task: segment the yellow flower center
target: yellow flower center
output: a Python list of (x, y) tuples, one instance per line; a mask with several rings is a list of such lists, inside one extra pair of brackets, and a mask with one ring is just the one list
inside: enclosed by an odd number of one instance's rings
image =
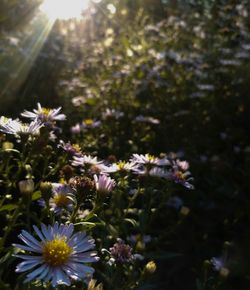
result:
[(179, 179), (185, 180), (185, 176), (181, 171), (177, 171), (173, 174)]
[(58, 194), (54, 196), (53, 200), (55, 204), (59, 207), (63, 207), (68, 205), (70, 201), (67, 196), (67, 195), (62, 194)]
[(84, 124), (89, 126), (93, 124), (95, 122), (91, 119), (87, 119), (83, 120), (83, 122)]
[(127, 162), (122, 161), (120, 162), (118, 162), (117, 165), (119, 169), (123, 169), (126, 163)]
[(46, 242), (43, 248), (43, 253), (42, 255), (45, 262), (51, 266), (55, 266), (54, 267), (63, 265), (69, 258), (73, 250), (66, 242), (66, 237), (62, 237), (58, 238), (55, 238), (54, 240)]
[(46, 116), (48, 116), (51, 111), (51, 109), (46, 108), (42, 108), (41, 113)]
[(156, 157), (152, 155), (148, 155), (148, 160), (151, 161), (155, 161)]
[(80, 146), (77, 144), (73, 144), (72, 147), (75, 151), (76, 149), (76, 152), (80, 152), (81, 150)]

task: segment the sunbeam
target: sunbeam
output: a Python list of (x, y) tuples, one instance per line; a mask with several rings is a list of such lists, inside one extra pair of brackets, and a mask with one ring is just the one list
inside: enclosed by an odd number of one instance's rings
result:
[(73, 18), (80, 18), (82, 14), (82, 12), (88, 8), (90, 3), (90, 0), (45, 0), (40, 7), (40, 10), (46, 14), (48, 18), (52, 20), (61, 19), (65, 20)]

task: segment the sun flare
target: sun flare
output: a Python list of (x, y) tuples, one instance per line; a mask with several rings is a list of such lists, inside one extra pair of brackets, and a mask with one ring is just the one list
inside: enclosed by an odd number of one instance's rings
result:
[(61, 19), (68, 20), (66, 19), (76, 18), (76, 19), (81, 17), (83, 11), (87, 9), (89, 7), (90, 1), (91, 0), (44, 0), (40, 7), (40, 10), (46, 14), (48, 18), (52, 20)]

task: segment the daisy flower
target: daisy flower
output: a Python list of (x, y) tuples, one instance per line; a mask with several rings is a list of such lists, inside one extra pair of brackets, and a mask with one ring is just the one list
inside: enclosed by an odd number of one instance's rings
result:
[(72, 155), (74, 155), (78, 157), (80, 157), (82, 154), (80, 146), (77, 144), (72, 144), (69, 142), (66, 143), (62, 140), (60, 140), (58, 147), (60, 147), (65, 151)]
[(225, 266), (225, 262), (223, 258), (221, 257), (212, 257), (210, 261), (213, 267), (213, 268), (215, 271), (219, 271)]
[(114, 109), (111, 109), (107, 108), (102, 114), (103, 119), (105, 120), (109, 118), (113, 118), (117, 120), (122, 117), (124, 116), (124, 112), (119, 111)]
[(175, 160), (177, 161), (173, 161), (172, 169), (169, 173), (167, 178), (173, 180), (174, 180), (174, 182), (178, 183), (189, 189), (194, 189), (194, 186), (189, 182), (193, 180), (192, 176), (191, 178), (191, 173), (188, 171), (189, 167), (189, 163), (185, 161)]
[(132, 171), (136, 172), (140, 169), (138, 169), (139, 165), (133, 162), (128, 162), (120, 161), (118, 162), (113, 164), (104, 168), (103, 168), (102, 172), (105, 173), (112, 173), (122, 171)]
[(46, 282), (51, 282), (53, 287), (62, 284), (70, 286), (71, 284), (71, 280), (86, 280), (92, 277), (94, 269), (84, 263), (95, 262), (99, 259), (96, 255), (96, 252), (92, 251), (95, 246), (94, 240), (88, 236), (84, 232), (80, 232), (73, 234), (74, 228), (73, 224), (66, 225), (60, 224), (60, 225), (56, 222), (53, 226), (49, 225), (50, 226), (41, 225), (41, 231), (35, 225), (33, 227), (39, 240), (23, 229), (21, 233), (18, 237), (26, 244), (13, 244), (14, 247), (28, 252), (31, 254), (19, 254), (15, 256), (24, 260), (16, 266), (16, 273), (30, 271), (27, 276), (24, 282), (29, 282), (33, 280), (38, 280)]
[(112, 191), (115, 186), (115, 180), (112, 179), (106, 175), (99, 175), (99, 177), (96, 175), (94, 175), (94, 179), (97, 192), (98, 192), (106, 194)]
[(52, 183), (52, 190), (53, 196), (49, 199), (49, 204), (51, 208), (50, 210), (59, 215), (60, 214), (64, 211), (72, 211), (76, 202), (75, 196), (72, 191), (71, 187), (65, 184), (56, 183)]
[(33, 112), (25, 110), (21, 115), (21, 116), (32, 119), (33, 120), (37, 119), (41, 121), (43, 123), (52, 123), (55, 121), (62, 121), (66, 119), (66, 116), (63, 114), (59, 114), (60, 110), (61, 112), (61, 107), (54, 109), (45, 108), (40, 105), (40, 103), (38, 103), (37, 106), (38, 108), (33, 110)]
[(4, 124), (3, 122), (0, 127), (0, 131), (1, 131), (7, 134), (11, 134), (19, 136), (22, 135), (39, 135), (40, 131), (40, 128), (43, 126), (42, 123), (37, 120), (37, 119), (33, 121), (29, 124), (24, 123), (20, 122), (22, 121), (9, 119), (9, 121)]
[(226, 260), (224, 256), (224, 258), (222, 257), (213, 257), (210, 261), (213, 267), (214, 272), (215, 271), (218, 271), (221, 277), (225, 278), (229, 275), (230, 271), (227, 267), (228, 266), (228, 262)]
[(101, 122), (100, 121), (96, 121), (92, 119), (85, 119), (82, 121), (81, 128), (85, 129), (96, 128), (100, 126), (101, 124)]
[(194, 189), (194, 186), (189, 182), (193, 180), (192, 176), (191, 178), (191, 173), (189, 171), (185, 172), (183, 172), (179, 170), (175, 170), (169, 174), (167, 178), (172, 180), (176, 183), (180, 184), (189, 189)]
[(12, 120), (13, 119), (8, 118), (4, 116), (1, 116), (0, 119), (0, 127), (4, 126), (3, 127), (8, 123), (8, 122)]
[(156, 177), (164, 178), (168, 177), (168, 172), (165, 170), (159, 167), (155, 167), (151, 169), (148, 174), (151, 176)]
[(140, 115), (136, 117), (135, 120), (137, 122), (143, 122), (152, 124), (156, 124), (156, 125), (160, 124), (160, 120), (149, 116), (147, 116)]
[(144, 154), (133, 154), (133, 156), (130, 160), (131, 162), (143, 165), (152, 165), (161, 166), (165, 166), (170, 164), (169, 160), (167, 158), (163, 158), (161, 159), (152, 155), (148, 154), (142, 155)]
[(84, 155), (80, 157), (74, 156), (73, 157), (74, 161), (73, 159), (72, 164), (74, 166), (87, 166), (98, 165), (103, 163), (103, 161), (99, 161), (98, 162), (97, 157), (93, 157), (89, 155)]

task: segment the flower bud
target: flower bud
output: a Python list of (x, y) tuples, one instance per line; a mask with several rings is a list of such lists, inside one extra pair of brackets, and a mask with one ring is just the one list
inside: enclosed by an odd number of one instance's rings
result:
[(154, 261), (151, 261), (147, 263), (145, 267), (145, 271), (150, 274), (152, 274), (156, 271), (157, 267)]
[(180, 210), (180, 214), (183, 216), (187, 216), (190, 212), (190, 209), (188, 207), (182, 206)]
[(32, 179), (29, 179), (25, 180), (19, 181), (18, 185), (19, 187), (19, 191), (20, 189), (21, 194), (28, 195), (32, 194), (34, 190), (34, 183)]
[(230, 249), (228, 248), (232, 247), (232, 243), (228, 241), (225, 241), (223, 247), (224, 245), (224, 249)]
[(25, 169), (27, 173), (25, 177), (26, 178), (29, 180), (33, 178), (32, 172), (32, 168), (30, 164), (26, 164), (25, 167)]
[(219, 272), (221, 278), (227, 278), (230, 272), (228, 268), (222, 267)]
[(8, 141), (4, 142), (3, 141), (2, 148), (4, 150), (9, 150), (14, 148), (14, 144), (10, 142), (6, 142)]
[(203, 265), (205, 269), (207, 269), (211, 267), (211, 262), (208, 260), (204, 260)]
[(46, 182), (41, 182), (40, 185), (40, 189), (42, 193), (46, 195), (48, 194), (50, 195), (52, 189), (52, 185), (51, 182), (48, 182), (44, 181)]

